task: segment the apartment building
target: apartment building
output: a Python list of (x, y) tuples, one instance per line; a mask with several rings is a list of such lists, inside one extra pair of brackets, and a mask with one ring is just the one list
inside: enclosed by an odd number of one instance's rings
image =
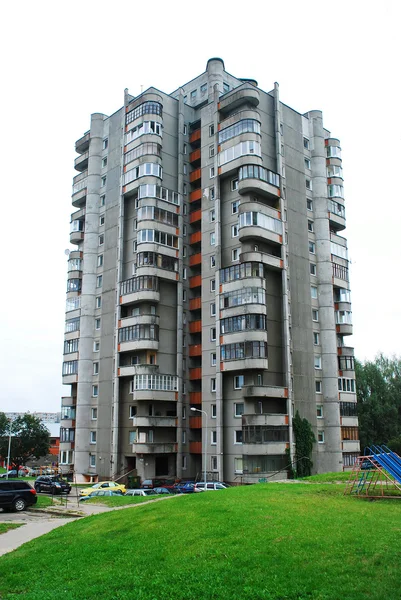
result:
[(278, 83), (270, 93), (260, 89), (254, 79), (240, 79), (228, 74), (220, 57), (208, 60), (206, 71), (168, 95), (153, 87), (135, 97), (124, 91), (124, 105), (112, 115), (92, 114), (90, 128), (76, 143), (75, 169), (79, 172), (73, 181), (70, 243), (74, 245), (68, 257), (66, 323), (64, 342), (63, 382), (72, 390), (62, 400), (61, 461), (64, 471), (74, 471), (78, 481), (117, 477), (130, 471), (144, 478), (164, 476), (192, 478), (206, 470), (209, 477), (232, 482), (254, 482), (263, 477), (281, 477), (294, 448), (292, 420), (296, 410), (311, 423), (317, 441), (313, 455), (315, 472), (340, 471), (351, 466), (359, 452), (353, 348), (346, 343), (352, 328), (347, 242), (342, 233), (346, 226), (340, 141), (324, 127), (320, 110), (302, 114), (280, 102)]

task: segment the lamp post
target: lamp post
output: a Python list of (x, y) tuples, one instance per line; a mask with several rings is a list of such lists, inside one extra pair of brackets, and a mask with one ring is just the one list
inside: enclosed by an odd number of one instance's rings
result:
[(208, 419), (208, 415), (206, 411), (192, 407), (191, 406), (191, 411), (194, 411), (202, 413), (205, 415), (205, 439), (204, 460), (204, 475), (205, 491), (207, 491), (207, 457), (208, 429), (208, 425), (207, 421)]
[(6, 478), (8, 481), (9, 473), (10, 455), (11, 447), (11, 443), (12, 425), (12, 420), (10, 420), (9, 423), (9, 440), (8, 445), (7, 464), (7, 473)]

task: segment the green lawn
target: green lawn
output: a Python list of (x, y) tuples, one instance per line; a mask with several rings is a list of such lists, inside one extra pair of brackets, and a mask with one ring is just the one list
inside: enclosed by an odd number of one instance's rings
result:
[(334, 483), (341, 482), (346, 483), (350, 480), (351, 471), (346, 472), (330, 473), (319, 474), (299, 479), (304, 482), (319, 483)]
[[(10, 530), (15, 529), (25, 524), (23, 523), (15, 523), (8, 522), (4, 523), (0, 523), (0, 534), (3, 534)], [(1, 519), (1, 515), (0, 517)]]
[(79, 502), (79, 506), (86, 505), (96, 504), (97, 505), (104, 505), (110, 507), (116, 507), (130, 505), (159, 499), (160, 501), (161, 495), (156, 495), (154, 496), (143, 497), (139, 496), (122, 496), (100, 497), (95, 497), (83, 502)]
[[(0, 558), (0, 597), (5, 600), (20, 596), (27, 600), (52, 600), (63, 596), (71, 600), (93, 599), (121, 600), (399, 600), (401, 573), (401, 503), (395, 500), (367, 501), (343, 495), (343, 486), (270, 483), (234, 488), (219, 492), (207, 492), (82, 519), (55, 530)], [(16, 568), (15, 564), (23, 564), (24, 578)]]

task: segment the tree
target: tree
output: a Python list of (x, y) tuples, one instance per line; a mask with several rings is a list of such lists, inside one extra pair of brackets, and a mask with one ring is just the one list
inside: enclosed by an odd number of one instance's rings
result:
[(398, 448), (401, 440), (401, 359), (395, 357), (389, 358), (379, 354), (374, 361), (367, 361), (363, 363), (356, 361), (356, 376), (360, 443), (362, 451), (371, 445), (389, 445), (391, 449), (398, 451), (391, 446), (396, 443)]
[(311, 458), (313, 447), (313, 445), (316, 441), (311, 425), (307, 419), (301, 419), (298, 410), (292, 422), (295, 441), (295, 471), (297, 477), (305, 477), (311, 475), (311, 469), (313, 465)]
[[(10, 462), (16, 465), (17, 474), (20, 466), (25, 464), (30, 458), (40, 458), (48, 453), (50, 446), (50, 433), (40, 419), (30, 414), (26, 414), (13, 420), (11, 427), (11, 435)], [(10, 423), (5, 416), (4, 413), (0, 413), (0, 456), (6, 458), (8, 454), (8, 450)]]

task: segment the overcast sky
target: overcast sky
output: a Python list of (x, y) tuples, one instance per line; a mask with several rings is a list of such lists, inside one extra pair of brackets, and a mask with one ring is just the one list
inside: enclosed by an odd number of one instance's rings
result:
[(341, 140), (344, 175), (349, 253), (352, 262), (351, 269), (355, 355), (360, 359), (372, 359), (378, 353), (401, 355), (401, 324), (400, 301), (401, 217), (399, 174), (400, 136), (400, 41), (401, 3), (397, 1), (308, 1), (198, 2), (141, 2), (89, 0), (49, 1), (2, 2), (0, 46), (2, 59), (1, 76), (2, 254), (0, 410), (60, 410), (60, 396), (69, 394), (69, 386), (61, 385), (67, 259), (63, 251), (69, 247), (69, 222), (72, 211), (71, 198), (75, 141), (89, 129), (91, 112), (111, 114), (122, 106), (124, 88), (134, 95), (152, 85), (168, 93), (204, 71), (208, 57), (222, 57), (227, 71), (235, 76), (255, 78), (264, 91), (272, 90), (275, 80), (280, 84), (280, 100), (300, 112), (322, 109), (325, 127)]

